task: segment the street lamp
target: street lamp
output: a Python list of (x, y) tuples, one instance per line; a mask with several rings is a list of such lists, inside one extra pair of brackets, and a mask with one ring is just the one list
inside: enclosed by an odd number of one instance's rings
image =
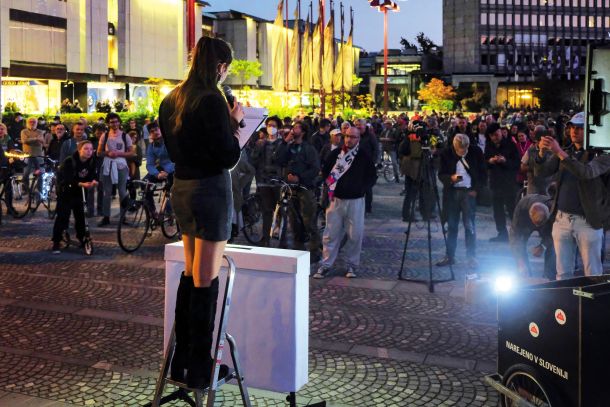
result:
[(384, 100), (383, 104), (384, 112), (386, 115), (388, 111), (389, 98), (388, 89), (388, 11), (399, 12), (401, 8), (394, 1), (390, 0), (369, 0), (370, 6), (378, 9), (378, 11), (383, 12), (384, 16)]

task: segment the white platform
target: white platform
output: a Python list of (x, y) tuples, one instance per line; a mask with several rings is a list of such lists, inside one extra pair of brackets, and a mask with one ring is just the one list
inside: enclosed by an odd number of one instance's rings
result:
[[(296, 392), (308, 382), (309, 284), (309, 252), (231, 245), (227, 245), (226, 254), (232, 257), (237, 268), (227, 332), (235, 338), (247, 386), (277, 392)], [(175, 297), (181, 273), (184, 269), (184, 255), (182, 242), (165, 245), (166, 278), (165, 292), (164, 347), (166, 349), (174, 319)], [(224, 293), (224, 284), (226, 277), (225, 261), (220, 278), (220, 294)], [(230, 355), (226, 344), (222, 362), (230, 365)], [(220, 317), (220, 305), (216, 319), (217, 325)], [(219, 294), (219, 303), (223, 300)]]

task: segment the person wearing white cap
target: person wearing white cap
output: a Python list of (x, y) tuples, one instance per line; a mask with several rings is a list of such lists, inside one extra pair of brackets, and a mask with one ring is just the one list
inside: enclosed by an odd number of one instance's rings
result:
[[(547, 136), (542, 139), (540, 152), (535, 162), (535, 173), (543, 176), (558, 173), (558, 183), (552, 211), (556, 214), (552, 232), (556, 254), (557, 280), (571, 278), (574, 274), (576, 250), (578, 249), (582, 257), (585, 276), (601, 275), (603, 271), (601, 257), (604, 228), (610, 227), (610, 191), (604, 182), (610, 175), (610, 156), (598, 154), (595, 150), (584, 150), (584, 127), (586, 115), (582, 112), (573, 116), (568, 125), (571, 126), (570, 135), (573, 145), (564, 151), (555, 139)], [(545, 151), (553, 152), (549, 159)]]

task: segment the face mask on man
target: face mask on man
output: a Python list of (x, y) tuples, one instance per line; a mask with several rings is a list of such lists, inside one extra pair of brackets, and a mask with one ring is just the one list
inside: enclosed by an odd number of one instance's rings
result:
[(267, 129), (268, 133), (272, 136), (276, 136), (278, 132), (278, 129), (275, 127), (267, 127)]

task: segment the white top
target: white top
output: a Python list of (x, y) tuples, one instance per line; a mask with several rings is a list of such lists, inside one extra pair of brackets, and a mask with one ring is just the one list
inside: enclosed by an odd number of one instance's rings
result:
[(456, 173), (458, 176), (462, 176), (462, 180), (461, 181), (454, 184), (454, 187), (461, 188), (471, 188), (471, 178), (466, 169), (463, 163), (464, 158), (462, 158), (462, 160), (458, 161), (456, 165)]
[[(126, 134), (125, 140), (127, 144), (126, 146), (123, 146), (123, 138), (122, 133), (117, 133), (113, 136), (108, 137), (108, 133), (101, 137), (100, 143), (103, 143), (103, 141), (107, 136), (108, 138), (105, 148), (105, 152), (114, 151), (125, 152), (129, 152), (132, 146), (132, 142), (130, 136)], [(128, 167), (125, 157), (117, 157), (113, 159), (105, 156), (105, 160), (114, 160), (119, 171)]]

